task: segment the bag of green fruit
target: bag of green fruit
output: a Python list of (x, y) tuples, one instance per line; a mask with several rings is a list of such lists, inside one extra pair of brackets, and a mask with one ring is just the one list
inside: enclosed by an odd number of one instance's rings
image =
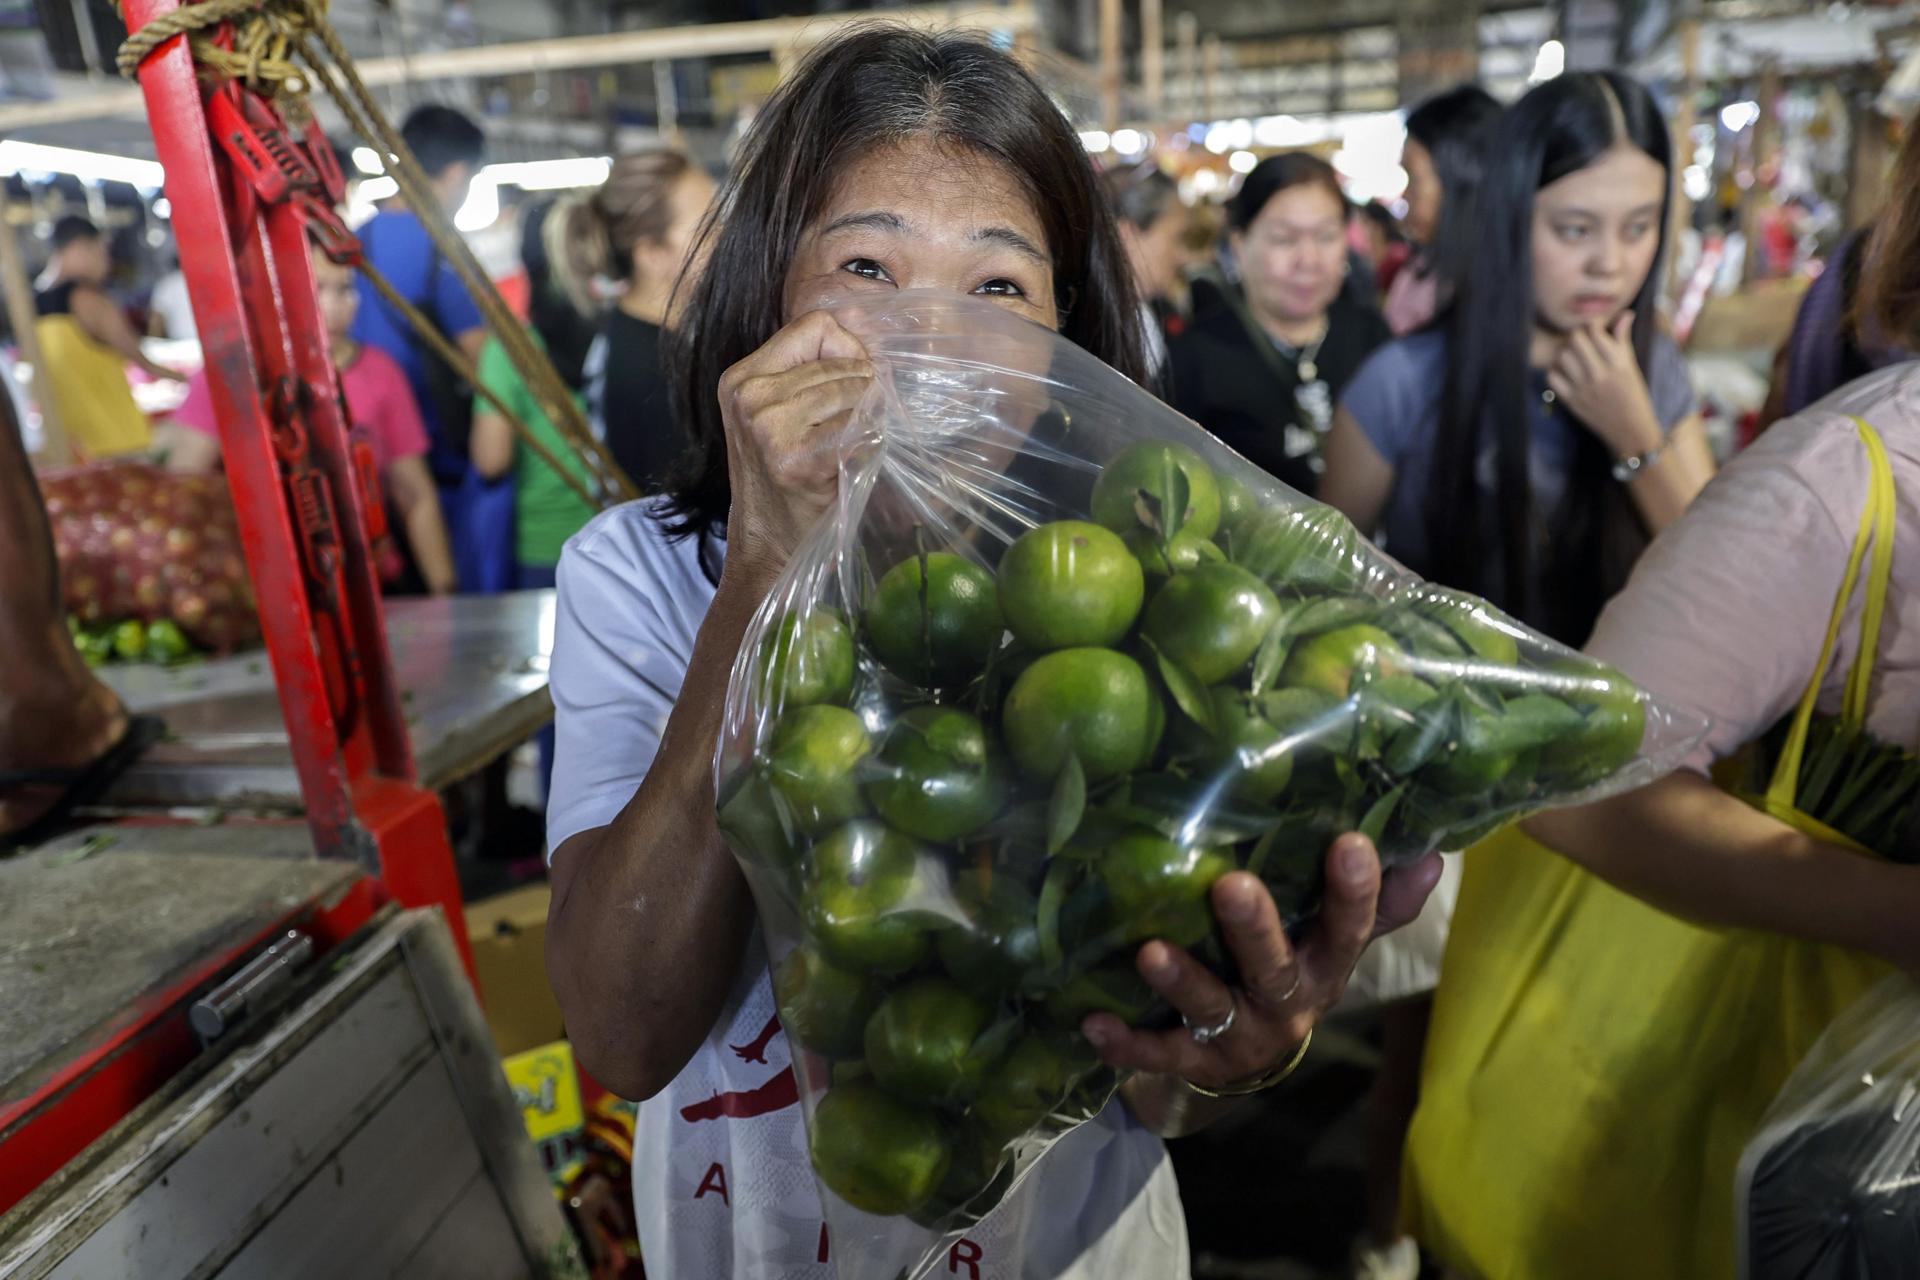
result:
[(840, 1276), (920, 1275), (948, 1236), (987, 1215), (1062, 1133), (1099, 1111), (1118, 1083), (1078, 1037), (1082, 1018), (1103, 1009), (1139, 1023), (1162, 1016), (1133, 966), (1136, 947), (1159, 937), (1222, 964), (1206, 893), (1218, 876), (1240, 867), (1262, 876), (1291, 922), (1315, 911), (1323, 850), (1349, 829), (1372, 835), (1387, 866), (1458, 846), (1530, 809), (1642, 783), (1665, 771), (1698, 730), (1609, 670), (1533, 634), (1473, 598), (1430, 588), (1376, 551), (1337, 514), (1285, 488), (1077, 347), (992, 305), (947, 294), (908, 294), (841, 319), (866, 342), (879, 374), (842, 438), (838, 504), (807, 537), (754, 621), (732, 675), (715, 765), (720, 820), (752, 885), (769, 944), (780, 1016), (791, 1043)]

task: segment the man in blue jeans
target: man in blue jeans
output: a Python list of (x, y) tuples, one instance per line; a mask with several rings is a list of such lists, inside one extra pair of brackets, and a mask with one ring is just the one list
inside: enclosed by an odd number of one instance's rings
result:
[[(361, 303), (351, 334), (355, 340), (384, 351), (401, 365), (418, 401), (430, 440), (429, 464), (439, 487), (462, 591), (492, 593), (514, 586), (513, 494), (511, 480), (491, 485), (474, 474), (466, 456), (471, 406), (402, 316), (364, 278), (360, 280)], [(452, 266), (436, 248), (415, 211), (394, 206), (379, 213), (358, 230), (368, 260), (405, 297), (429, 317), (477, 365), (487, 332), (481, 313)], [(484, 136), (479, 126), (462, 112), (442, 105), (425, 105), (408, 114), (401, 136), (424, 170), (442, 207), (451, 215), (464, 203), (484, 153)]]

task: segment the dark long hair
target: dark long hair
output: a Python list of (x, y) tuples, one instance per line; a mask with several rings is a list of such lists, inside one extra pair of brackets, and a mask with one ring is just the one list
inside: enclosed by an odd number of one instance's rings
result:
[(1485, 170), (1487, 144), (1502, 111), (1498, 102), (1481, 87), (1468, 82), (1425, 99), (1406, 117), (1406, 132), (1428, 152), (1443, 194), (1439, 221), (1430, 244), (1421, 247), (1420, 261), (1424, 270), (1450, 289), (1463, 273), (1470, 258), (1477, 222), (1474, 211)]
[(675, 417), (692, 437), (685, 462), (668, 482), (667, 530), (677, 536), (718, 532), (725, 524), (730, 498), (725, 437), (716, 389), (723, 372), (761, 346), (781, 328), (786, 279), (807, 227), (818, 217), (847, 165), (876, 147), (925, 138), (975, 153), (1004, 165), (1030, 194), (1046, 235), (1063, 335), (1138, 383), (1147, 376), (1133, 283), (1114, 219), (1077, 133), (1039, 85), (1013, 58), (974, 34), (925, 32), (894, 24), (866, 24), (818, 48), (772, 96), (743, 139), (734, 169), (699, 234), (693, 260), (706, 259), (667, 342), (666, 364)]
[[(1505, 113), (1495, 128), (1478, 203), (1476, 248), (1443, 324), (1448, 336), (1448, 357), (1425, 513), (1434, 560), (1431, 576), (1448, 585), (1478, 593), (1558, 639), (1574, 644), (1583, 642), (1606, 599), (1621, 587), (1647, 537), (1621, 487), (1611, 481), (1611, 457), (1594, 433), (1581, 430), (1562, 508), (1536, 513), (1530, 486), (1530, 343), (1535, 312), (1530, 251), (1534, 202), (1538, 190), (1589, 165), (1617, 143), (1626, 142), (1650, 156), (1672, 177), (1669, 129), (1649, 92), (1629, 75), (1606, 71), (1567, 74), (1538, 86)], [(1633, 345), (1642, 371), (1647, 371), (1656, 331), (1656, 300), (1668, 234), (1669, 193), (1663, 197), (1658, 252), (1634, 300)], [(1478, 482), (1480, 459), (1490, 451), (1498, 480), (1491, 513)]]

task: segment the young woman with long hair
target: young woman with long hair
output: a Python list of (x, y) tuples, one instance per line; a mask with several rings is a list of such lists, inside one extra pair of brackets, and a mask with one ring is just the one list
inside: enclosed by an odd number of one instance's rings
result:
[[(1735, 1166), (1782, 1082), (1832, 1018), (1891, 971), (1920, 974), (1920, 789), (1902, 781), (1901, 759), (1920, 747), (1920, 363), (1869, 374), (1774, 427), (1728, 466), (1643, 555), (1625, 591), (1608, 604), (1586, 649), (1655, 694), (1711, 718), (1706, 738), (1671, 776), (1610, 800), (1541, 815), (1470, 853), (1436, 1003), (1405, 1179), (1411, 1227), (1445, 1263), (1465, 1274), (1687, 1280), (1735, 1274)], [(1864, 261), (1859, 307), (1872, 328), (1920, 351), (1920, 132), (1910, 131)], [(1766, 1271), (1767, 1240), (1749, 1239), (1756, 1274)]]
[(1408, 176), (1404, 229), (1418, 247), (1411, 262), (1394, 276), (1383, 304), (1383, 314), (1393, 332), (1401, 337), (1427, 325), (1452, 295), (1454, 283), (1470, 259), (1476, 223), (1474, 211), (1492, 129), (1502, 111), (1496, 99), (1475, 84), (1462, 84), (1421, 101), (1408, 115), (1401, 163)]
[(1679, 514), (1713, 472), (1680, 354), (1659, 329), (1657, 297), (1667, 230), (1672, 166), (1669, 128), (1647, 89), (1619, 72), (1585, 72), (1562, 76), (1533, 89), (1503, 116), (1492, 138), (1476, 214), (1477, 242), (1448, 312), (1434, 328), (1381, 349), (1349, 387), (1329, 437), (1322, 499), (1339, 508), (1408, 567), (1441, 584), (1478, 593), (1555, 638), (1579, 644), (1606, 599), (1620, 588), (1645, 542)]
[[(885, 26), (865, 27), (816, 49), (759, 114), (699, 241), (702, 270), (668, 339), (675, 412), (693, 443), (665, 498), (604, 512), (571, 541), (561, 563), (552, 682), (560, 744), (548, 819), (554, 890), (546, 952), (553, 984), (582, 1064), (617, 1093), (640, 1099), (634, 1164), (637, 1219), (648, 1268), (670, 1276), (828, 1278), (833, 1267), (748, 885), (715, 825), (712, 761), (729, 674), (751, 617), (806, 532), (836, 501), (836, 437), (874, 378), (864, 347), (821, 306), (914, 287), (982, 297), (1062, 335), (1138, 381), (1144, 374), (1136, 300), (1119, 236), (1074, 129), (1019, 63), (981, 38)], [(1234, 1031), (1204, 1046), (1183, 1032), (1135, 1032), (1100, 1014), (1080, 1028), (1108, 1063), (1137, 1069), (1117, 1102), (1045, 1157), (1071, 1177), (1031, 1177), (967, 1234), (968, 1260), (990, 1277), (1186, 1276), (1189, 1266), (1179, 1200), (1160, 1139), (1218, 1114), (1192, 1088), (1245, 1082), (1284, 1060), (1333, 1000), (1376, 922), (1407, 919), (1432, 883), (1430, 864), (1383, 882), (1365, 839), (1347, 836), (1332, 850), (1322, 923), (1292, 948), (1269, 897), (1252, 876), (1223, 877), (1212, 898), (1244, 985), (1228, 989), (1183, 952), (1154, 941), (1139, 950), (1141, 976), (1205, 1027), (1236, 1007)]]

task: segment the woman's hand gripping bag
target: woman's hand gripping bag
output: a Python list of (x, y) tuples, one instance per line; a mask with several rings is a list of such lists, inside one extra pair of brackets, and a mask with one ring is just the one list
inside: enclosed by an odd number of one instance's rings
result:
[(1005, 1198), (1060, 1135), (1100, 1111), (1119, 1084), (1077, 1032), (1087, 1013), (1109, 1010), (1139, 1025), (1168, 1017), (1134, 967), (1137, 946), (1161, 937), (1227, 970), (1207, 900), (1211, 883), (1234, 868), (1260, 875), (1291, 923), (1314, 914), (1327, 845), (1349, 829), (1370, 834), (1388, 867), (1458, 846), (1526, 812), (1644, 783), (1668, 769), (1699, 729), (1609, 669), (1543, 639), (1473, 598), (1424, 584), (1375, 550), (1338, 514), (1287, 489), (1072, 343), (988, 303), (947, 294), (906, 292), (840, 315), (875, 360), (876, 382), (840, 436), (838, 500), (805, 539), (754, 620), (732, 673), (715, 765), (720, 821), (756, 894), (783, 1026), (792, 1044), (837, 1267), (846, 1280), (921, 1274), (944, 1244)]

